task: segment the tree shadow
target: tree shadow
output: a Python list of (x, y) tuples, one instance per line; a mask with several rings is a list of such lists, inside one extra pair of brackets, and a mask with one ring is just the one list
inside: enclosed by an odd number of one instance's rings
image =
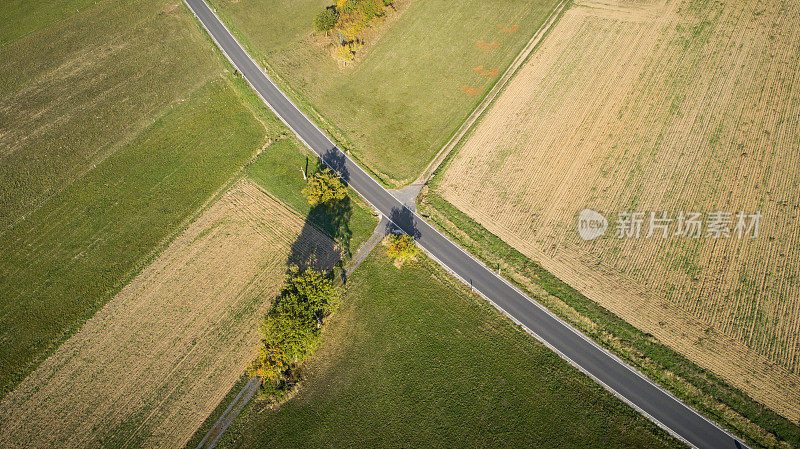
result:
[(322, 272), (328, 272), (337, 266), (343, 255), (343, 251), (330, 237), (326, 235), (310, 221), (306, 220), (300, 233), (290, 247), (290, 252), (287, 258), (287, 272), (292, 267), (298, 267), (301, 271), (310, 268)]
[[(334, 205), (320, 205), (312, 207), (306, 217), (304, 225), (298, 238), (292, 243), (288, 260), (288, 267), (296, 266), (301, 269), (312, 268), (318, 271), (329, 272), (340, 263), (342, 259), (351, 257), (350, 244), (352, 237), (350, 222), (353, 212), (353, 203), (349, 195)], [(316, 171), (323, 170), (326, 166), (335, 171), (346, 185), (349, 174), (345, 163), (347, 158), (333, 146), (317, 163)], [(329, 238), (320, 239), (320, 231)]]
[(346, 157), (343, 152), (334, 146), (328, 149), (321, 157), (321, 162), (337, 173), (345, 185), (349, 185), (349, 171), (346, 164)]
[(387, 225), (386, 231), (394, 233), (402, 232), (409, 235), (416, 240), (420, 237), (420, 233), (416, 226), (415, 216), (406, 206), (399, 206), (392, 209), (388, 218), (390, 221)]

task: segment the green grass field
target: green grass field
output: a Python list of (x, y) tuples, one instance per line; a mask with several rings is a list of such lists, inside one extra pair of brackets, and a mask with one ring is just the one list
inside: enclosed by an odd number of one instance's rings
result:
[(380, 246), (352, 276), (340, 310), (325, 330), (321, 347), (307, 367), (306, 378), (296, 396), (272, 411), (255, 402), (246, 408), (225, 436), (220, 447), (546, 447), (677, 447), (681, 445), (655, 426), (575, 370), (476, 297), (462, 291), (430, 261), (406, 263), (400, 270), (387, 261)]
[(145, 130), (158, 117), (187, 99), (198, 88), (223, 73), (223, 60), (212, 53), (210, 41), (181, 2), (169, 0), (147, 0), (136, 2), (102, 0), (85, 7), (80, 2), (60, 1), (13, 2), (12, 7), (2, 10), (3, 35), (19, 35), (16, 39), (0, 44), (0, 159), (0, 233), (30, 213)]
[(0, 237), (0, 342), (0, 383), (5, 391), (24, 377), (49, 351), (96, 311), (120, 288), (155, 248), (181, 226), (182, 222), (248, 161), (264, 139), (264, 129), (242, 104), (235, 91), (227, 81), (218, 78), (195, 92), (190, 98), (161, 117), (149, 128), (17, 225)]
[[(387, 185), (398, 186), (413, 181), (483, 96), (464, 92), (465, 85), (486, 92), (498, 76), (489, 77), (475, 72), (480, 65), (489, 73), (496, 67), (501, 74), (558, 2), (554, 0), (507, 0), (488, 2), (477, 0), (467, 0), (456, 3), (444, 0), (398, 1), (399, 18), (388, 25), (385, 33), (365, 55), (362, 61), (341, 69), (327, 51), (310, 37), (313, 18), (330, 0), (269, 1), (261, 0), (212, 0), (219, 14), (260, 63), (266, 60), (274, 71), (289, 84), (299, 105), (309, 113), (314, 107), (329, 123), (323, 127)], [(482, 49), (480, 43), (489, 44)]]

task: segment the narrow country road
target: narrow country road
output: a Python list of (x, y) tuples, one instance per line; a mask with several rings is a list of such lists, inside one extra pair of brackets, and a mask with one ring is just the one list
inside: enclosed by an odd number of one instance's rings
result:
[(296, 135), (329, 166), (338, 172), (347, 183), (382, 214), (415, 239), (430, 256), (570, 363), (627, 403), (677, 437), (695, 447), (713, 449), (746, 447), (725, 431), (647, 379), (632, 368), (564, 322), (490, 270), (403, 205), (339, 149), (285, 96), (245, 51), (203, 0), (184, 0), (217, 44), (263, 100)]

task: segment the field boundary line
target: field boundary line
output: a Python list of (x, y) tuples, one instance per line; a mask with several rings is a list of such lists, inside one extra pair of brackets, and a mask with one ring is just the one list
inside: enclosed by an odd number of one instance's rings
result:
[(542, 25), (524, 47), (479, 104), (466, 118), (452, 136), (439, 151), (424, 170), (412, 184), (426, 184), (450, 153), (456, 148), (477, 122), (484, 112), (488, 110), (495, 100), (541, 42), (552, 27), (558, 20), (571, 0), (562, 0), (551, 12)]

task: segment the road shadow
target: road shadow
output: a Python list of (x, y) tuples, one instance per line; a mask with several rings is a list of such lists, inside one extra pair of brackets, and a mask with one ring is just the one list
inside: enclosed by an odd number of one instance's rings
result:
[(386, 231), (394, 233), (402, 232), (409, 235), (416, 240), (420, 237), (420, 233), (416, 226), (414, 213), (404, 206), (397, 206), (391, 210), (389, 217), (390, 222), (387, 225)]

